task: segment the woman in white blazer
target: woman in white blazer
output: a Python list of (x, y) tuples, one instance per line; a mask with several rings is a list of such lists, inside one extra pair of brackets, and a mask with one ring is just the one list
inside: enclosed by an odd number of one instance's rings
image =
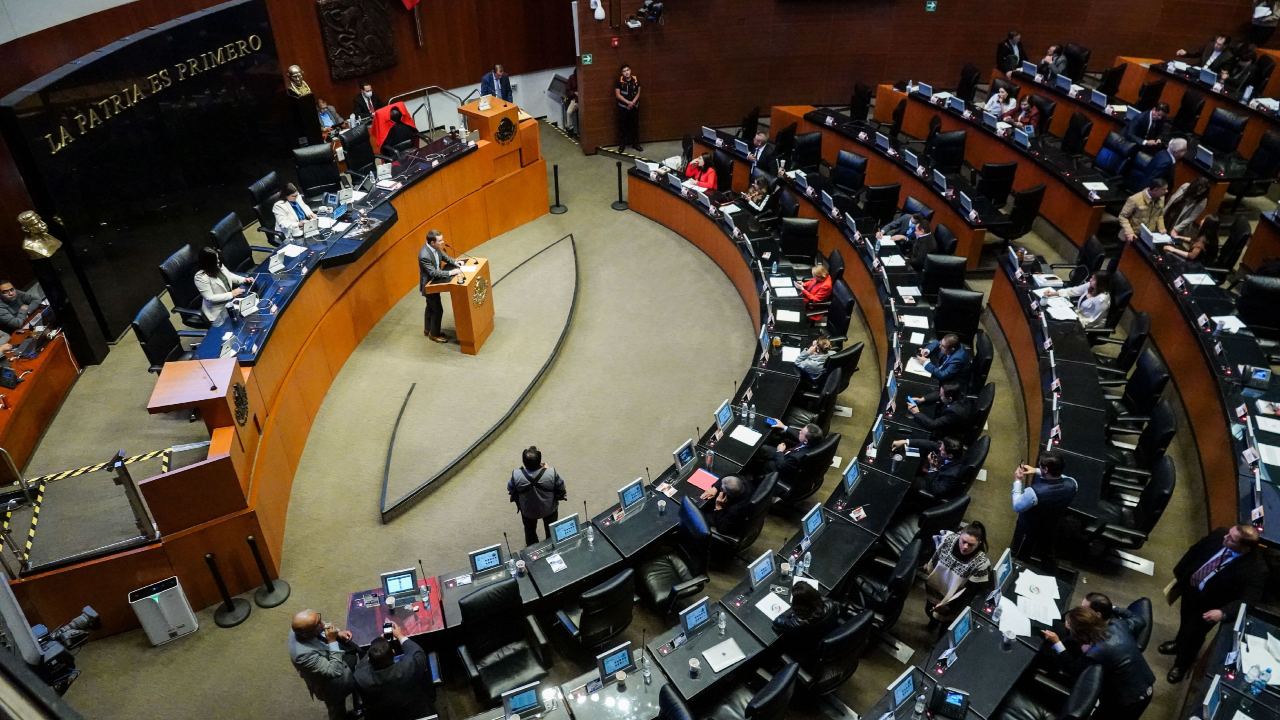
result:
[(316, 216), (301, 197), (298, 189), (293, 183), (288, 183), (282, 188), (281, 197), (273, 206), (273, 213), (276, 224), (276, 229), (284, 233), (286, 240), (302, 236), (303, 222)]
[(204, 247), (198, 257), (199, 268), (194, 276), (194, 283), (202, 298), (202, 312), (214, 328), (228, 321), (227, 305), (230, 301), (247, 293), (246, 286), (252, 285), (252, 279), (234, 273), (223, 266), (218, 250), (212, 247)]

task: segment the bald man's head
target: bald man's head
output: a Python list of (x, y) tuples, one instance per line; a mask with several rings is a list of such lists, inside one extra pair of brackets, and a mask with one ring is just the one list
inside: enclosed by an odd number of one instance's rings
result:
[(303, 640), (319, 635), (322, 627), (321, 616), (319, 612), (309, 608), (298, 612), (294, 615), (291, 627), (296, 636)]

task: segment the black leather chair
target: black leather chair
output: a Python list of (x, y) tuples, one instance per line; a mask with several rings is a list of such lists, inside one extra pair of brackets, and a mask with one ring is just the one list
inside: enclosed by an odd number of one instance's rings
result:
[(938, 298), (934, 316), (934, 327), (939, 335), (954, 331), (966, 345), (971, 343), (978, 327), (983, 305), (983, 293), (970, 290), (942, 289), (938, 291)]
[(822, 137), (823, 133), (818, 131), (808, 133), (798, 134), (795, 139), (795, 145), (793, 153), (793, 168), (801, 170), (807, 173), (816, 173), (821, 163)]
[(842, 341), (846, 337), (855, 305), (855, 298), (851, 290), (842, 279), (833, 283), (832, 299), (826, 315), (826, 332), (833, 342)]
[(173, 306), (173, 313), (179, 316), (184, 325), (201, 330), (209, 328), (210, 324), (202, 312), (202, 299), (194, 283), (194, 275), (198, 268), (196, 253), (190, 245), (184, 245), (160, 264), (159, 271), (166, 285)]
[(269, 253), (273, 252), (273, 248), (260, 246), (251, 246), (243, 234), (243, 226), (233, 211), (225, 216), (214, 225), (210, 232), (211, 245), (219, 250), (223, 264), (233, 272), (240, 274), (249, 273), (256, 265), (253, 255), (254, 251)]
[(1144, 425), (1149, 421), (1152, 412), (1170, 379), (1169, 371), (1163, 362), (1152, 349), (1148, 348), (1142, 352), (1137, 362), (1134, 372), (1127, 381), (1122, 396), (1106, 396), (1110, 403), (1107, 409), (1108, 427), (1113, 428), (1120, 426), (1136, 427)]
[(1060, 144), (1061, 151), (1075, 158), (1085, 155), (1086, 146), (1093, 127), (1093, 123), (1089, 116), (1081, 112), (1077, 111), (1072, 114), (1067, 127), (1063, 134)]
[(748, 686), (741, 685), (729, 692), (728, 696), (721, 700), (706, 720), (780, 720), (785, 717), (796, 685), (800, 667), (797, 663), (792, 662), (787, 664), (782, 670), (774, 674), (762, 688), (754, 693)]
[(1127, 63), (1120, 63), (1102, 71), (1097, 90), (1110, 98), (1118, 93), (1127, 67)]
[(1098, 344), (1118, 345), (1119, 349), (1114, 356), (1101, 354), (1095, 350), (1096, 365), (1100, 371), (1100, 376), (1105, 380), (1122, 379), (1126, 377), (1136, 361), (1150, 334), (1150, 316), (1144, 312), (1130, 312), (1125, 327), (1125, 335), (1123, 339), (1117, 339), (1113, 337), (1105, 337), (1097, 340)]
[(681, 500), (678, 510), (680, 521), (675, 538), (657, 549), (639, 564), (638, 590), (642, 599), (662, 615), (674, 613), (681, 601), (701, 592), (709, 581), (706, 573), (709, 561), (710, 531), (700, 510), (687, 496)]
[(908, 100), (905, 98), (898, 102), (891, 113), (891, 122), (887, 124), (883, 123), (877, 123), (874, 129), (878, 132), (886, 134), (892, 145), (898, 145), (905, 116)]
[(1048, 134), (1050, 125), (1053, 115), (1056, 110), (1056, 101), (1047, 96), (1041, 95), (1030, 95), (1029, 100), (1033, 106), (1039, 110), (1040, 114), (1035, 131), (1037, 135), (1042, 136)]
[(1018, 239), (1030, 232), (1035, 220), (1038, 216), (1045, 192), (1045, 185), (1041, 184), (1033, 187), (1013, 192), (1013, 206), (1009, 214), (1010, 220), (1008, 224), (995, 226), (991, 229), (991, 233), (1009, 242)]
[(863, 199), (862, 209), (864, 214), (874, 219), (877, 227), (884, 225), (892, 219), (899, 205), (900, 184), (895, 183), (891, 184), (870, 186), (866, 187)]
[(459, 599), (459, 612), (463, 624), (461, 641), (457, 648), (460, 659), (478, 702), (485, 708), (495, 704), (504, 692), (545, 678), (551, 663), (549, 643), (536, 617), (525, 613), (516, 578), (507, 578), (481, 587)]
[(557, 623), (580, 645), (597, 653), (608, 642), (624, 631), (631, 623), (633, 615), (635, 592), (634, 570), (627, 568), (600, 584), (582, 593), (575, 603), (556, 612)]
[(1021, 88), (1020, 86), (1005, 79), (997, 76), (993, 78), (989, 86), (989, 90), (988, 97), (997, 93), (1000, 88), (1005, 89), (1009, 97), (1014, 99), (1018, 98)]
[(1256, 275), (1247, 275), (1240, 286), (1237, 304), (1237, 314), (1253, 334), (1266, 340), (1273, 341), (1280, 340), (1280, 313), (1275, 312), (1280, 305), (1280, 278)]
[(681, 157), (685, 166), (691, 161), (693, 156), (694, 142), (692, 136), (688, 134), (685, 134), (682, 139), (681, 147), (682, 149)]
[(1097, 519), (1087, 525), (1084, 532), (1089, 541), (1110, 548), (1122, 548), (1126, 550), (1138, 550), (1144, 545), (1168, 505), (1176, 485), (1176, 473), (1172, 459), (1165, 454), (1155, 465), (1150, 479), (1142, 491), (1136, 505), (1130, 506), (1120, 500), (1111, 498), (1099, 500), (1095, 505)]
[(865, 609), (838, 626), (822, 639), (815, 648), (793, 649), (793, 653), (802, 658), (799, 680), (799, 689), (806, 700), (812, 700), (835, 692), (855, 673), (870, 643), (874, 629), (874, 612)]
[(860, 608), (873, 612), (872, 624), (875, 629), (882, 632), (889, 630), (897, 621), (908, 597), (918, 568), (923, 564), (925, 538), (915, 538), (903, 547), (887, 577), (881, 581), (864, 572), (854, 577), (851, 599)]
[(672, 684), (663, 684), (659, 692), (659, 703), (658, 720), (694, 720), (694, 716)]
[(1257, 148), (1247, 164), (1244, 177), (1229, 184), (1226, 194), (1235, 195), (1233, 210), (1237, 210), (1245, 197), (1265, 197), (1280, 172), (1280, 131), (1268, 130), (1262, 137)]
[(1216, 154), (1228, 154), (1234, 152), (1238, 148), (1247, 120), (1244, 116), (1233, 113), (1221, 107), (1213, 109), (1208, 122), (1200, 136), (1200, 145), (1210, 149)]
[(990, 369), (993, 362), (994, 351), (991, 339), (985, 332), (979, 331), (975, 334), (973, 346), (974, 351), (970, 371), (969, 385), (965, 392), (970, 395), (978, 395), (986, 384)]
[(973, 104), (977, 87), (981, 80), (981, 72), (976, 66), (970, 63), (966, 63), (962, 68), (960, 78), (955, 91), (955, 95), (961, 99), (967, 104)]
[(1149, 183), (1147, 175), (1147, 167), (1154, 158), (1153, 154), (1143, 151), (1139, 151), (1128, 165), (1122, 179), (1122, 188), (1126, 197), (1146, 188)]
[(347, 168), (351, 172), (362, 177), (372, 170), (375, 160), (369, 136), (369, 127), (366, 123), (356, 127), (340, 132), (339, 136), (344, 150)]
[(1252, 230), (1247, 217), (1243, 214), (1237, 214), (1233, 221), (1226, 240), (1221, 247), (1213, 263), (1206, 266), (1206, 270), (1220, 280), (1233, 272), (1251, 236)]
[(965, 270), (966, 258), (952, 255), (944, 255), (931, 253), (926, 256), (921, 275), (921, 290), (924, 296), (929, 297), (936, 296), (939, 290), (944, 288), (957, 289), (963, 289), (965, 285)]
[(1153, 628), (1153, 610), (1151, 598), (1143, 597), (1130, 603), (1127, 608), (1129, 612), (1133, 617), (1135, 628), (1134, 634), (1136, 643), (1140, 651), (1145, 651), (1149, 643)]
[(1095, 236), (1090, 236), (1079, 249), (1074, 263), (1067, 263), (1051, 264), (1052, 269), (1072, 269), (1067, 284), (1077, 285), (1086, 281), (1091, 275), (1099, 270), (1106, 259), (1105, 250), (1100, 240)]
[(819, 254), (818, 240), (819, 228), (819, 220), (812, 218), (794, 218), (788, 217), (781, 220), (779, 232), (779, 243), (782, 253), (790, 260), (792, 265), (802, 271), (811, 267)]
[[(939, 505), (916, 512), (910, 511), (899, 514), (886, 530), (880, 541), (880, 555), (889, 559), (896, 564), (906, 548), (914, 541), (926, 539), (943, 530), (953, 530), (959, 527), (971, 501), (970, 497), (966, 494)], [(932, 542), (927, 545), (927, 552), (932, 555)], [(925, 557), (919, 560), (917, 567), (929, 558)]]
[(293, 155), (299, 190), (308, 203), (318, 203), (326, 192), (337, 191), (340, 175), (339, 169), (333, 158), (331, 146), (324, 144), (317, 144), (294, 149)]
[(712, 153), (712, 164), (717, 176), (717, 191), (726, 192), (732, 190), (734, 164), (733, 157), (728, 153), (720, 149), (714, 149)]
[(793, 122), (789, 124), (780, 130), (775, 137), (774, 141), (775, 145), (775, 155), (778, 159), (786, 162), (788, 171), (793, 167), (792, 157), (796, 142), (796, 135), (798, 124)]
[(1087, 720), (1092, 717), (1101, 692), (1103, 681), (1102, 665), (1092, 664), (1078, 675), (1072, 685), (1070, 692), (1065, 698), (1051, 686), (1040, 682), (1034, 677), (1023, 683), (1018, 684), (993, 715), (996, 720)]
[(1108, 486), (1117, 492), (1126, 493), (1133, 499), (1141, 493), (1149, 481), (1155, 466), (1165, 455), (1177, 431), (1177, 421), (1168, 398), (1163, 398), (1153, 408), (1151, 419), (1134, 438), (1133, 431), (1114, 433), (1134, 442), (1127, 443), (1112, 437), (1105, 452), (1108, 471)]
[(964, 163), (965, 146), (967, 137), (967, 130), (956, 130), (945, 132), (939, 132), (935, 138), (931, 150), (930, 157), (933, 163), (933, 168), (945, 174), (954, 174), (959, 173)]
[(755, 543), (762, 531), (766, 519), (775, 500), (777, 473), (768, 473), (754, 488), (749, 499), (744, 529), (740, 534), (734, 535), (714, 528), (710, 532), (712, 556), (718, 560), (730, 557), (738, 557)]
[(843, 279), (845, 268), (845, 262), (839, 248), (833, 248), (826, 258), (826, 266), (833, 283)]
[(912, 196), (908, 195), (903, 204), (902, 209), (902, 213), (907, 214), (919, 214), (927, 220), (932, 220), (934, 214), (934, 210), (923, 202)]
[(1066, 60), (1065, 74), (1078, 84), (1085, 75), (1092, 50), (1081, 45), (1073, 43), (1066, 43), (1063, 47), (1063, 55)]
[(1183, 96), (1178, 109), (1171, 122), (1174, 133), (1184, 136), (1194, 135), (1197, 124), (1205, 104), (1205, 98), (1201, 93), (1188, 89)]
[(794, 476), (787, 478), (779, 478), (775, 486), (780, 502), (790, 505), (794, 505), (810, 497), (822, 486), (825, 475), (837, 451), (841, 437), (841, 433), (830, 433), (807, 453)]
[(967, 446), (972, 445), (983, 432), (994, 403), (995, 393), (995, 383), (986, 383), (976, 396), (973, 423), (972, 427), (959, 439)]
[(1088, 331), (1090, 335), (1102, 336), (1109, 335), (1114, 331), (1125, 311), (1130, 305), (1134, 292), (1132, 284), (1121, 270), (1117, 269), (1112, 274), (1109, 281), (1109, 291), (1111, 298), (1107, 316), (1101, 328), (1092, 328)]
[(860, 82), (855, 83), (853, 94), (851, 97), (850, 114), (851, 120), (855, 123), (866, 123), (869, 117), (873, 99), (873, 91), (871, 87)]
[(934, 236), (938, 252), (943, 254), (954, 255), (958, 245), (958, 239), (954, 234), (952, 230), (943, 223), (937, 223), (933, 229)]
[(782, 188), (777, 191), (778, 203), (778, 218), (781, 219), (797, 217), (799, 212), (799, 201), (787, 188)]
[[(1164, 78), (1144, 83), (1140, 86), (1137, 98), (1133, 105), (1138, 111), (1145, 112), (1150, 110), (1157, 104), (1166, 84)], [(1115, 93), (1107, 93), (1112, 96)]]
[(829, 357), (824, 370), (825, 374), (823, 379), (825, 383), (826, 376), (839, 373), (840, 381), (837, 396), (848, 388), (852, 375), (857, 372), (864, 346), (864, 342), (857, 342), (834, 353)]
[(972, 181), (978, 194), (988, 199), (996, 207), (1003, 207), (1007, 202), (1014, 183), (1017, 169), (1017, 162), (1008, 163), (984, 163), (981, 169), (975, 173)]
[(753, 108), (745, 115), (738, 131), (737, 137), (745, 141), (750, 144), (758, 130), (760, 113), (760, 109), (758, 106)]
[(169, 318), (169, 313), (159, 299), (154, 297), (146, 302), (131, 322), (131, 326), (149, 364), (149, 372), (159, 374), (166, 362), (191, 359), (192, 352), (183, 348), (181, 340), (182, 336), (202, 337), (204, 333), (197, 333), (189, 331), (180, 334), (172, 325)]
[(812, 423), (822, 429), (824, 433), (829, 430), (841, 384), (848, 382), (842, 377), (843, 371), (838, 369), (824, 374), (822, 383), (816, 393), (803, 393), (783, 414), (782, 420), (788, 427), (799, 427)]
[(832, 168), (831, 179), (837, 189), (855, 196), (862, 191), (865, 184), (865, 179), (867, 164), (867, 158), (851, 151), (842, 150), (838, 152), (836, 165)]
[(272, 206), (280, 199), (280, 189), (282, 185), (278, 175), (274, 170), (256, 181), (247, 188), (250, 198), (251, 206), (259, 222), (258, 230), (266, 235), (269, 243), (277, 246), (281, 244), (282, 240), (281, 234), (275, 231), (275, 220)]
[(1093, 159), (1093, 164), (1096, 169), (1111, 178), (1117, 178), (1121, 177), (1132, 159), (1137, 153), (1139, 148), (1138, 144), (1127, 139), (1119, 133), (1112, 131), (1107, 135), (1102, 147)]

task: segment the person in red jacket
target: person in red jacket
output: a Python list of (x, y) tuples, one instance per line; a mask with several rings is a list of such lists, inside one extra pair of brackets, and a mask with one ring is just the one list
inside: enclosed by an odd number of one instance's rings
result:
[(685, 170), (685, 177), (695, 180), (698, 186), (706, 190), (715, 190), (717, 186), (717, 175), (712, 163), (710, 154), (706, 153), (690, 161)]
[[(796, 286), (806, 303), (806, 308), (815, 303), (823, 303), (828, 301), (832, 294), (833, 281), (827, 268), (823, 265), (815, 265), (812, 269), (812, 278), (803, 283), (796, 281)], [(811, 319), (820, 319), (821, 315), (813, 315)]]

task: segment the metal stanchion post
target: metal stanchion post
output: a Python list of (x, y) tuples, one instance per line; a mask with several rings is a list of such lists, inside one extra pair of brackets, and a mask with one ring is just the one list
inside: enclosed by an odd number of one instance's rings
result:
[(222, 605), (215, 611), (214, 620), (219, 627), (228, 628), (238, 625), (245, 621), (250, 614), (252, 606), (248, 601), (241, 598), (233, 598), (230, 594), (220, 573), (214, 554), (206, 552), (205, 559), (223, 601)]
[(567, 212), (567, 207), (562, 204), (560, 198), (560, 194), (558, 168), (558, 164), (553, 165), (553, 175), (555, 202), (548, 211), (552, 214), (562, 214)]
[(246, 539), (264, 584), (254, 592), (254, 601), (261, 608), (271, 608), (283, 604), (289, 597), (291, 593), (290, 585), (282, 579), (273, 580), (270, 576), (254, 536), (250, 535)]
[(617, 178), (617, 188), (618, 196), (616, 201), (611, 204), (611, 208), (617, 211), (624, 211), (628, 209), (628, 204), (623, 198), (623, 182), (622, 161), (616, 162)]

